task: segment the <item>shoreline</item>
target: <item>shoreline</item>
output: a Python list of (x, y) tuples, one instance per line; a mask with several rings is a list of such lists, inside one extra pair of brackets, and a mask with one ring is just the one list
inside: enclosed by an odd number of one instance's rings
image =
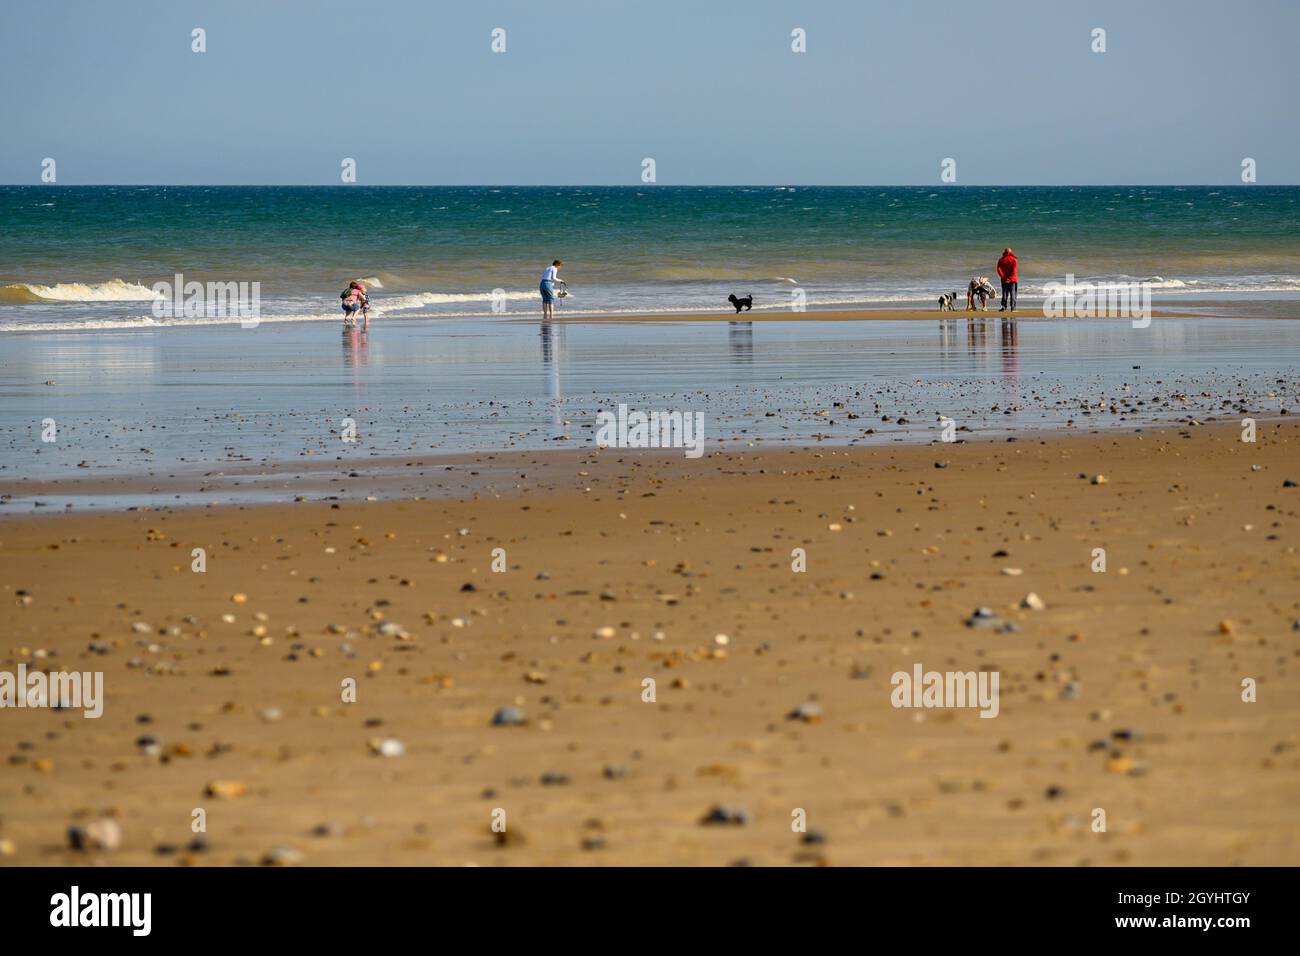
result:
[[(788, 308), (763, 308), (738, 314), (722, 309), (715, 311), (566, 313), (561, 305), (554, 318), (555, 324), (626, 324), (672, 322), (816, 322), (960, 320), (1012, 320), (1039, 323), (1075, 323), (1083, 321), (1110, 321), (1127, 324), (1135, 320), (1127, 316), (1102, 316), (1080, 317), (1043, 315), (1041, 300), (1021, 299), (1035, 304), (1009, 315), (998, 311), (995, 303), (989, 310), (967, 312), (959, 305), (957, 312), (941, 311), (933, 304), (899, 305), (867, 302), (855, 307), (818, 308), (814, 303), (800, 313)], [(146, 332), (192, 329), (255, 331), (259, 326), (342, 325), (341, 313), (284, 316), (271, 314), (260, 317), (256, 325), (242, 330), (240, 318), (191, 321), (171, 319), (161, 323), (112, 320), (113, 325), (41, 328), (41, 322), (14, 327), (0, 325), (0, 333), (14, 336)], [(1300, 296), (1236, 296), (1227, 294), (1214, 298), (1191, 298), (1178, 303), (1164, 302), (1141, 321), (1167, 319), (1300, 319)], [(512, 309), (504, 313), (445, 313), (400, 309), (391, 315), (384, 315), (382, 298), (374, 301), (371, 332), (381, 332), (386, 325), (412, 325), (425, 322), (463, 322), (482, 319), (491, 322), (540, 322), (540, 305), (534, 310)], [(48, 306), (69, 306), (77, 303), (51, 302)]]
[[(3, 714), (14, 748), (0, 783), (1, 829), (18, 865), (253, 865), (276, 846), (291, 846), (308, 865), (842, 864), (901, 865), (1295, 865), (1300, 849), (1292, 798), (1300, 782), (1292, 626), (1300, 614), (1296, 526), (1300, 423), (1275, 422), (1247, 446), (1232, 425), (1034, 440), (722, 454), (702, 459), (577, 450), (529, 475), (525, 494), (36, 517), (0, 523), (5, 663), (105, 672), (105, 713), (99, 721), (29, 709)], [(1000, 716), (891, 707), (889, 675), (916, 665), (1002, 672)], [(121, 825), (122, 849), (88, 856), (66, 849), (65, 828), (104, 816)], [(802, 808), (825, 842), (807, 846), (790, 832), (791, 808)], [(192, 807), (208, 811), (207, 849), (188, 852)], [(713, 805), (744, 808), (745, 826), (701, 825)], [(962, 624), (979, 605), (1016, 627), (1007, 632)], [(487, 827), (494, 807), (508, 811), (511, 837), (496, 842)], [(509, 705), (525, 712), (524, 726), (492, 726), (493, 712)], [(357, 704), (340, 703), (339, 680), (357, 677)], [(1239, 700), (1242, 676), (1259, 681), (1259, 703)], [(824, 709), (814, 721), (786, 716), (808, 700)], [(373, 740), (402, 742), (402, 756), (375, 756)], [(1089, 829), (1094, 807), (1106, 809), (1108, 833)], [(1107, 550), (1107, 573), (1089, 571), (1095, 547)], [(642, 702), (642, 679), (657, 679), (657, 703)], [(206, 572), (191, 572), (192, 548), (206, 548)], [(807, 573), (792, 573), (791, 549), (807, 552)], [(505, 548), (507, 571), (492, 574), (493, 549)], [(1019, 607), (1028, 591), (1042, 596), (1045, 610)]]

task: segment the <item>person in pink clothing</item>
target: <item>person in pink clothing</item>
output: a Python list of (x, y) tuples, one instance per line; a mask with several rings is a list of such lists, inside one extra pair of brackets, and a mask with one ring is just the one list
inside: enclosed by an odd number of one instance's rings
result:
[(359, 281), (353, 281), (341, 296), (345, 328), (356, 326), (356, 313), (360, 312), (364, 322), (363, 331), (368, 331), (368, 297), (365, 285)]

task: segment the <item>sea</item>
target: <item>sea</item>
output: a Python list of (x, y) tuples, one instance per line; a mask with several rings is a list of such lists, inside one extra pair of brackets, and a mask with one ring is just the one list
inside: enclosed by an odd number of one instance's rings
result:
[(1157, 308), (1189, 299), (1288, 297), (1300, 294), (1300, 187), (1238, 186), (990, 187), (645, 186), (637, 187), (464, 187), (0, 186), (0, 333), (137, 331), (237, 323), (233, 313), (190, 315), (157, 305), (167, 288), (181, 282), (257, 284), (259, 322), (339, 322), (338, 294), (353, 279), (368, 280), (375, 319), (394, 322), (428, 319), (503, 319), (539, 313), (538, 279), (545, 266), (559, 257), (570, 293), (559, 312), (575, 316), (727, 312), (727, 295), (753, 296), (755, 311), (828, 310), (878, 306), (930, 307), (942, 291), (963, 294), (971, 276), (993, 276), (1001, 249), (1011, 246), (1019, 257), (1021, 302), (1035, 303), (1049, 282), (1149, 282)]

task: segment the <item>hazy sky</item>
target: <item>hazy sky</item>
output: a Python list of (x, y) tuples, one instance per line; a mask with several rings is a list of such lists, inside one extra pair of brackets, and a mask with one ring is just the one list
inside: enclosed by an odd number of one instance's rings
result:
[[(654, 157), (660, 184), (938, 184), (942, 159), (954, 158), (958, 184), (1238, 183), (1243, 157), (1256, 159), (1259, 183), (1300, 183), (1300, 4), (1295, 0), (989, 0), (659, 0), (28, 0), (0, 0), (5, 56), (0, 79), (0, 182), (39, 184), (43, 158), (55, 158), (59, 183), (340, 183), (340, 161), (353, 157), (361, 184), (638, 184), (644, 157)], [(791, 30), (806, 29), (807, 53), (791, 52)], [(191, 30), (205, 28), (207, 53), (191, 52)], [(1092, 29), (1105, 28), (1107, 53), (1092, 53)], [(506, 30), (506, 53), (491, 52), (491, 31)]]

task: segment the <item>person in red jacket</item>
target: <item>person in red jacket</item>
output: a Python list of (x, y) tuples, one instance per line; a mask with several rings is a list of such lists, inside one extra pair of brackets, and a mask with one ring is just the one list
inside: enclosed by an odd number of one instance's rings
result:
[(1018, 261), (1011, 248), (1006, 247), (997, 263), (997, 270), (1001, 283), (1001, 290), (1002, 294), (1000, 311), (1016, 311), (1016, 304), (1018, 277)]

